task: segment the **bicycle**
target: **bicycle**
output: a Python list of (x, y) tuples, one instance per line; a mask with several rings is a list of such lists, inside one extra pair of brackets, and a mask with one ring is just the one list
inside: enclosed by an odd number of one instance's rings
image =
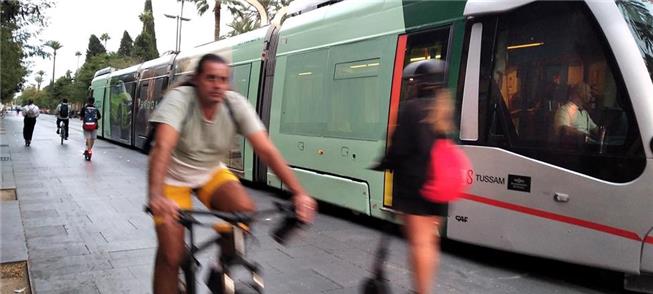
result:
[(63, 145), (64, 141), (66, 138), (68, 134), (67, 135), (67, 131), (65, 127), (60, 127), (60, 133), (59, 131), (60, 139), (60, 144)]
[[(182, 293), (193, 294), (197, 293), (197, 284), (196, 273), (201, 264), (195, 256), (215, 244), (218, 246), (217, 263), (211, 267), (205, 283), (211, 292), (215, 294), (226, 294), (263, 293), (264, 285), (261, 273), (261, 266), (257, 263), (247, 259), (245, 252), (245, 237), (252, 235), (250, 224), (264, 216), (272, 214), (283, 214), (283, 222), (272, 231), (273, 240), (283, 245), (291, 233), (304, 224), (295, 216), (294, 205), (275, 202), (275, 209), (263, 210), (252, 213), (228, 213), (213, 211), (179, 209), (179, 222), (189, 233), (189, 238), (181, 268), (183, 272), (184, 281)], [(196, 246), (194, 236), (194, 226), (210, 227), (219, 235)], [(232, 275), (231, 269), (236, 266), (241, 266), (248, 270), (251, 276), (250, 284), (238, 285)], [(198, 221), (193, 215), (213, 216), (225, 222), (209, 223)], [(146, 206), (145, 211), (151, 214), (151, 210)]]

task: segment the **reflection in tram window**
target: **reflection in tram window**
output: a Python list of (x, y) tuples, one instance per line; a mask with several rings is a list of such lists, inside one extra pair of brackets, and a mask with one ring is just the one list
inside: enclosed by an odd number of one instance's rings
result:
[(111, 138), (123, 140), (130, 140), (131, 136), (131, 127), (132, 107), (133, 99), (131, 94), (135, 86), (135, 82), (128, 82), (126, 83), (118, 79), (114, 79), (111, 86), (109, 103), (110, 111), (110, 134)]
[(640, 136), (630, 102), (614, 62), (597, 29), (581, 3), (558, 3), (547, 2), (531, 4), (499, 19), (492, 76), (492, 110), (490, 130), (497, 133), (489, 137), (497, 140), (495, 144), (507, 146), (516, 152), (607, 180), (620, 181), (632, 180), (643, 168), (643, 151)]
[[(234, 66), (232, 68), (232, 89), (245, 97), (248, 97), (251, 71), (251, 63)], [(244, 167), (244, 137), (240, 135), (236, 134), (229, 152), (229, 156), (227, 165), (231, 168), (243, 171)]]
[(629, 0), (627, 1), (616, 1), (617, 6), (620, 8), (632, 33), (636, 40), (648, 69), (650, 75), (653, 81), (653, 2), (644, 0)]

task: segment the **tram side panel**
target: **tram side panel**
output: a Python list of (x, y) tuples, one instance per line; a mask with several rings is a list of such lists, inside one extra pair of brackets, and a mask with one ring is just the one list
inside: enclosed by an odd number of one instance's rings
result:
[[(633, 273), (639, 272), (643, 237), (651, 225), (651, 200), (647, 182), (653, 175), (653, 169), (647, 165), (639, 129), (633, 108), (639, 106), (630, 94), (614, 55), (595, 19), (585, 3), (559, 3), (543, 2), (531, 4), (500, 15), (472, 20), (469, 25), (481, 23), (483, 30), (477, 95), (462, 97), (478, 101), (478, 126), (478, 140), (468, 139), (464, 143), (474, 167), (467, 175), (468, 183), (472, 184), (469, 193), (451, 209), (447, 233), (449, 238), (490, 247)], [(560, 131), (566, 117), (572, 111), (584, 111), (585, 121), (575, 121), (575, 127), (603, 130), (598, 137), (589, 133), (574, 137)], [(571, 98), (582, 83), (592, 89), (581, 109), (569, 103), (582, 103)], [(469, 113), (462, 117), (463, 128), (469, 117)], [(467, 76), (464, 83), (475, 82)]]

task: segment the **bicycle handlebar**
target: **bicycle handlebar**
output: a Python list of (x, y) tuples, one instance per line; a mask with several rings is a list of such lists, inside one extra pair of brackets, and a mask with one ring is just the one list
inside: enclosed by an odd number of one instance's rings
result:
[[(284, 215), (283, 221), (276, 227), (272, 230), (271, 235), (274, 240), (284, 246), (287, 240), (291, 236), (294, 231), (305, 224), (297, 218), (293, 204), (274, 201), (275, 208), (271, 209), (263, 210), (250, 213), (238, 212), (230, 213), (214, 211), (186, 209), (179, 209), (180, 223), (202, 224), (193, 218), (192, 215), (200, 215), (213, 216), (223, 220), (233, 225), (240, 223), (250, 223), (263, 216), (271, 214), (280, 214)], [(152, 209), (146, 205), (144, 209), (146, 213), (152, 214)]]

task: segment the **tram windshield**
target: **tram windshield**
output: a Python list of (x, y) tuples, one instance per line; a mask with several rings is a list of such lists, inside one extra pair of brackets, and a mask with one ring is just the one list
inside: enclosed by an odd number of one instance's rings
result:
[(631, 31), (636, 40), (646, 64), (652, 80), (653, 80), (653, 2), (646, 0), (629, 0), (627, 1), (618, 1), (616, 2), (628, 24)]

